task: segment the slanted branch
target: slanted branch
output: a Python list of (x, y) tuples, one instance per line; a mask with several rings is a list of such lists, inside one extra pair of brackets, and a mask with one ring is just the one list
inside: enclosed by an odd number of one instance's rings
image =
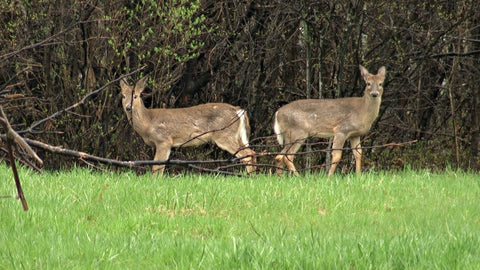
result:
[(8, 154), (12, 169), (16, 185), (18, 196), (22, 203), (22, 205), (25, 211), (29, 209), (22, 189), (21, 184), (16, 167), (15, 161), (13, 153), (13, 145), (15, 144), (22, 148), (31, 157), (39, 164), (42, 166), (43, 162), (33, 149), (28, 145), (25, 141), (11, 126), (3, 110), (3, 108), (0, 104), (0, 122), (6, 132), (5, 138)]
[(63, 114), (71, 111), (87, 102), (87, 100), (98, 94), (111, 85), (119, 81), (124, 78), (132, 75), (139, 72), (145, 68), (145, 65), (129, 73), (119, 77), (111, 81), (99, 88), (91, 92), (86, 95), (78, 102), (62, 110), (56, 112), (51, 115), (32, 124), (29, 128), (25, 130), (19, 131), (20, 134), (27, 133), (39, 133), (35, 129), (42, 124), (53, 119), (58, 117)]

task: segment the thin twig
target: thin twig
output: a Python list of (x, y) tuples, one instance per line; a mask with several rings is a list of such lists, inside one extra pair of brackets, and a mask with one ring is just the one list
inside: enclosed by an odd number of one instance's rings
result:
[(39, 133), (34, 130), (34, 129), (45, 122), (57, 117), (78, 107), (83, 104), (91, 97), (99, 93), (109, 86), (119, 81), (124, 78), (132, 75), (139, 72), (145, 68), (147, 66), (143, 66), (127, 74), (121, 76), (111, 81), (99, 88), (91, 92), (86, 95), (78, 102), (60, 111), (55, 112), (55, 113), (45, 118), (34, 123), (27, 129), (20, 131), (18, 131), (19, 134), (28, 133)]

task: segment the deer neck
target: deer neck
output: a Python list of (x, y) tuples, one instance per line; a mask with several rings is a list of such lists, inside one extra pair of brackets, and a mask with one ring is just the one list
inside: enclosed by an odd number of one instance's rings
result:
[(379, 110), (381, 102), (381, 96), (375, 97), (375, 98), (370, 96), (369, 94), (365, 93), (364, 97), (363, 98), (363, 114), (368, 122), (372, 123), (375, 120), (379, 113)]
[(149, 109), (147, 109), (144, 105), (143, 101), (140, 99), (137, 101), (135, 101), (132, 107), (131, 116), (133, 128), (143, 137), (144, 133), (149, 129), (150, 118)]
[(132, 116), (131, 112), (130, 112), (126, 110), (125, 111), (127, 118), (127, 119), (130, 124), (132, 120)]

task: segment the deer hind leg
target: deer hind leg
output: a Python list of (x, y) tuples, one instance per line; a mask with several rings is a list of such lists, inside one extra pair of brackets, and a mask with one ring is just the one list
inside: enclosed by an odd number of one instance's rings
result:
[(238, 150), (238, 152), (234, 155), (239, 158), (240, 158), (243, 163), (248, 165), (246, 167), (247, 173), (251, 173), (255, 171), (257, 168), (257, 167), (253, 165), (256, 164), (256, 158), (255, 154), (257, 154), (252, 150), (249, 148), (245, 147)]
[(361, 165), (362, 151), (361, 146), (360, 137), (354, 137), (350, 139), (350, 143), (352, 148), (352, 151), (354, 155), (356, 164), (356, 172), (357, 174), (361, 174)]
[(332, 148), (332, 163), (329, 170), (328, 174), (328, 178), (329, 177), (334, 174), (336, 167), (342, 156), (342, 149), (344, 145), (345, 141), (345, 136), (342, 134), (336, 134), (333, 141)]
[(282, 176), (283, 175), (284, 167), (285, 163), (283, 159), (284, 159), (285, 155), (283, 154), (277, 154), (275, 158), (275, 163), (276, 171), (278, 176)]
[(224, 135), (226, 136), (220, 136), (214, 141), (217, 146), (222, 149), (239, 158), (245, 164), (247, 164), (246, 169), (248, 173), (250, 173), (256, 170), (256, 166), (252, 165), (256, 163), (255, 152), (249, 148), (245, 146), (234, 138)]
[[(156, 152), (154, 158), (155, 161), (160, 160), (168, 160), (171, 150), (171, 145), (165, 144), (161, 144), (156, 146)], [(152, 168), (152, 172), (157, 174), (160, 176), (162, 176), (165, 168), (165, 165), (153, 165)]]
[(299, 175), (297, 171), (293, 162), (295, 155), (294, 155), (299, 149), (302, 145), (304, 143), (305, 139), (301, 139), (297, 140), (292, 143), (286, 143), (284, 149), (283, 149), (281, 154), (277, 155), (275, 158), (275, 164), (277, 168), (277, 173), (280, 177), (283, 173), (283, 168), (285, 164), (287, 168), (287, 169), (294, 173), (294, 174), (298, 176)]

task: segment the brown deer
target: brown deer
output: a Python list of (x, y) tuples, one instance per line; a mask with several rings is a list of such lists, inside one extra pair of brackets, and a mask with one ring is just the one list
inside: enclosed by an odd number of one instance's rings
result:
[(360, 72), (366, 84), (363, 97), (356, 97), (332, 99), (307, 99), (294, 101), (282, 107), (275, 113), (274, 128), (278, 142), (285, 147), (275, 158), (278, 175), (282, 175), (285, 164), (294, 174), (298, 175), (293, 162), (295, 154), (302, 145), (307, 137), (333, 137), (332, 152), (332, 163), (327, 176), (332, 176), (342, 155), (342, 149), (346, 140), (349, 139), (356, 162), (356, 173), (361, 174), (361, 161), (362, 153), (360, 137), (368, 132), (378, 115), (383, 91), (383, 84), (386, 74), (386, 68), (382, 66), (376, 75), (370, 74), (367, 69), (360, 65)]
[[(141, 95), (145, 88), (146, 77), (142, 77), (134, 86), (130, 86), (125, 79), (120, 81), (123, 108), (134, 129), (143, 139), (146, 144), (155, 148), (155, 155), (154, 160), (168, 160), (172, 147), (196, 146), (209, 142), (214, 142), (217, 146), (241, 159), (247, 165), (246, 169), (249, 174), (257, 168), (252, 164), (256, 164), (255, 152), (248, 147), (248, 136), (250, 132), (249, 120), (245, 111), (238, 107), (223, 103), (211, 103), (185, 108), (163, 109), (147, 109), (144, 105)], [(153, 171), (162, 175), (166, 165), (153, 165)]]

